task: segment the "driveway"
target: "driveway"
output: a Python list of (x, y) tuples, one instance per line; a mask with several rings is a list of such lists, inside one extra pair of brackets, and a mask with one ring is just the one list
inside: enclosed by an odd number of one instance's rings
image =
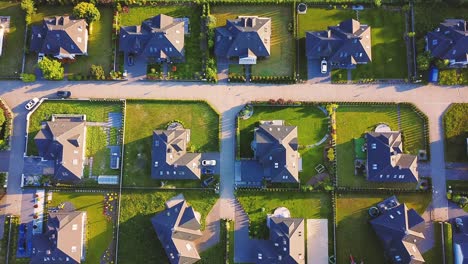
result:
[(49, 161), (43, 160), (39, 157), (25, 157), (24, 159), (24, 163), (23, 174), (26, 176), (47, 175), (52, 175), (54, 172), (54, 161)]
[(308, 73), (308, 83), (331, 83), (331, 74), (329, 70), (330, 70), (330, 65), (328, 65), (328, 71), (326, 74), (322, 74), (321, 71), (321, 60), (319, 59), (308, 59), (307, 65)]
[(124, 64), (124, 68), (127, 72), (127, 79), (130, 80), (138, 80), (145, 79), (146, 77), (147, 69), (147, 65), (146, 58), (145, 58), (141, 56), (134, 57), (134, 65), (130, 66), (128, 64), (128, 56), (129, 55), (125, 54), (124, 59), (125, 59)]
[(0, 172), (8, 172), (9, 168), (10, 152), (11, 151), (0, 151)]
[(217, 74), (218, 82), (225, 83), (227, 83), (228, 79), (229, 69), (229, 61), (227, 60), (218, 58), (217, 65)]
[(328, 264), (328, 219), (306, 219), (307, 229), (307, 264)]
[(214, 174), (220, 174), (220, 153), (218, 152), (209, 152), (205, 153), (202, 153), (201, 156), (201, 160), (215, 160), (216, 162), (216, 166), (204, 166), (204, 167), (215, 170), (214, 171)]
[(218, 199), (214, 206), (208, 214), (205, 219), (205, 230), (202, 231), (202, 237), (196, 241), (197, 249), (201, 252), (219, 243), (220, 239), (220, 214), (219, 216), (220, 210), (220, 199)]

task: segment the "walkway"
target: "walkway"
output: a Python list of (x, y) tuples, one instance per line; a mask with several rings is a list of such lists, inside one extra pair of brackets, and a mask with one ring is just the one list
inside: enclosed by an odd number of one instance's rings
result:
[(198, 251), (201, 252), (219, 243), (220, 239), (220, 214), (219, 216), (220, 210), (220, 201), (219, 199), (208, 214), (205, 219), (205, 228), (202, 232), (202, 237), (196, 241)]

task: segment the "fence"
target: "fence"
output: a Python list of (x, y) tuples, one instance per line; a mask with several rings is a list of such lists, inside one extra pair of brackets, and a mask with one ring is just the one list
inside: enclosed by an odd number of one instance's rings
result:
[(6, 120), (4, 121), (6, 122), (4, 135), (6, 143), (4, 147), (2, 148), (0, 145), (0, 150), (2, 149), (10, 149), (11, 147), (11, 138), (13, 126), (13, 114), (11, 110), (3, 99), (0, 98), (0, 109), (2, 109)]

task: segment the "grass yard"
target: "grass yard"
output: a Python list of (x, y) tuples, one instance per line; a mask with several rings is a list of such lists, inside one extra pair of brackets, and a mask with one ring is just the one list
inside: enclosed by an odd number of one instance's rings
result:
[(71, 101), (63, 100), (61, 101), (44, 101), (35, 111), (31, 116), (29, 123), (28, 138), (28, 155), (36, 155), (38, 154), (36, 146), (34, 142), (34, 138), (41, 128), (41, 123), (44, 121), (50, 121), (52, 114), (86, 114), (86, 121), (99, 122), (107, 122), (108, 114), (110, 112), (121, 112), (121, 104), (117, 102), (101, 102), (79, 101)]
[[(364, 263), (384, 263), (384, 252), (379, 240), (368, 221), (368, 209), (391, 195), (373, 194), (351, 194), (338, 194), (337, 205), (337, 216), (337, 263), (348, 263), (350, 254), (353, 255), (357, 264), (364, 260)], [(424, 194), (401, 194), (396, 196), (401, 203), (406, 203), (409, 209), (415, 209), (418, 213), (422, 214), (431, 201), (431, 193)]]
[[(107, 146), (106, 138), (107, 138), (106, 133), (102, 127), (92, 126), (88, 126), (87, 128), (86, 157), (93, 158), (92, 176), (107, 175), (115, 175), (119, 174), (119, 170), (114, 170), (110, 168), (110, 150)], [(89, 170), (87, 175), (84, 176), (89, 177)]]
[[(119, 237), (120, 241), (125, 241), (125, 243), (119, 243), (119, 263), (169, 263), (163, 247), (157, 237), (151, 223), (151, 218), (157, 213), (165, 209), (165, 201), (179, 194), (179, 192), (173, 191), (154, 191), (150, 192), (146, 191), (130, 192), (126, 191), (122, 193), (121, 202), (120, 231)], [(204, 220), (207, 215), (217, 200), (217, 196), (213, 193), (194, 191), (184, 191), (184, 195), (188, 203), (197, 211), (201, 214), (202, 224), (204, 227)]]
[[(125, 160), (123, 184), (126, 186), (160, 186), (160, 181), (154, 180), (150, 178), (151, 168), (151, 156), (152, 134), (154, 129), (165, 129), (167, 124), (174, 120), (179, 120), (184, 124), (185, 128), (191, 129), (191, 148), (198, 152), (202, 152), (219, 151), (219, 116), (206, 102), (184, 101), (136, 101), (127, 101), (125, 144)], [(198, 188), (200, 182), (195, 182)], [(195, 181), (184, 181), (189, 183)]]
[(456, 103), (452, 104), (446, 112), (443, 118), (444, 122), (445, 138), (445, 160), (448, 162), (468, 162), (468, 159), (466, 138), (468, 138), (468, 103)]
[(146, 19), (150, 18), (159, 14), (165, 14), (177, 18), (188, 17), (189, 21), (190, 35), (185, 35), (185, 63), (177, 65), (177, 75), (184, 79), (193, 79), (194, 73), (202, 71), (202, 53), (200, 49), (201, 18), (200, 20), (201, 13), (200, 6), (193, 4), (182, 5), (174, 4), (172, 5), (144, 6), (129, 6), (129, 13), (123, 13), (121, 16), (121, 26), (140, 25)]
[[(100, 7), (101, 18), (100, 21), (94, 22), (92, 26), (92, 32), (88, 40), (88, 56), (78, 56), (75, 63), (65, 65), (65, 73), (84, 75), (89, 75), (91, 65), (93, 64), (102, 66), (106, 74), (109, 73), (113, 66), (112, 37), (112, 26), (113, 10), (110, 8)], [(44, 17), (56, 16), (70, 14), (72, 13), (73, 6), (37, 6), (37, 12), (32, 17), (32, 25), (41, 25)], [(33, 73), (37, 63), (37, 54), (30, 51), (26, 58), (25, 72)], [(28, 37), (28, 43), (30, 42), (30, 34)]]
[(240, 154), (241, 158), (252, 158), (254, 155), (250, 145), (254, 138), (254, 128), (258, 126), (260, 120), (285, 120), (287, 125), (291, 125), (298, 126), (298, 133), (299, 151), (302, 157), (303, 170), (300, 174), (301, 183), (306, 183), (310, 178), (316, 174), (315, 166), (323, 162), (323, 145), (312, 148), (305, 148), (305, 146), (319, 142), (328, 132), (328, 119), (322, 111), (315, 106), (286, 107), (276, 106), (254, 106), (254, 113), (252, 117), (246, 120), (239, 119), (240, 141)]
[[(419, 5), (415, 5), (415, 19), (416, 23), (415, 26), (417, 37), (423, 37), (428, 31), (432, 31), (437, 27), (439, 23), (443, 22), (446, 18), (453, 18), (468, 19), (468, 7), (455, 6), (449, 3), (440, 2), (434, 3), (429, 2)], [(434, 12), (435, 9), (438, 12)]]
[(384, 123), (390, 126), (391, 130), (402, 130), (404, 137), (403, 150), (416, 155), (419, 149), (425, 149), (424, 136), (423, 130), (424, 122), (408, 105), (400, 105), (401, 119), (401, 127), (399, 128), (398, 121), (397, 104), (390, 105), (341, 105), (337, 110), (337, 144), (336, 148), (337, 154), (337, 164), (338, 186), (361, 187), (389, 187), (414, 188), (416, 184), (386, 184), (369, 182), (362, 176), (354, 176), (354, 152), (353, 139), (363, 136), (365, 132), (372, 131), (380, 123)]
[(253, 15), (261, 17), (270, 17), (272, 21), (271, 26), (272, 35), (271, 36), (270, 58), (263, 60), (259, 60), (256, 65), (252, 65), (252, 75), (261, 76), (289, 76), (293, 75), (293, 64), (295, 61), (295, 46), (293, 34), (288, 31), (288, 25), (293, 22), (292, 8), (288, 5), (212, 5), (211, 10), (211, 14), (215, 16), (217, 21), (217, 26), (224, 26), (227, 19), (234, 19), (241, 15)]
[(229, 67), (229, 74), (234, 74), (238, 75), (245, 76), (245, 70), (244, 65), (232, 64), (230, 64)]
[(10, 16), (10, 27), (9, 32), (4, 35), (2, 55), (0, 57), (0, 78), (17, 77), (21, 72), (21, 68), (23, 53), (24, 35), (25, 27), (24, 12), (21, 10), (19, 2), (5, 1), (0, 1), (0, 16)]
[[(442, 245), (441, 238), (442, 240), (441, 233), (441, 225), (438, 223), (433, 223), (434, 233), (434, 247), (428, 251), (422, 254), (424, 259), (427, 264), (433, 264), (444, 263), (443, 259), (442, 258)], [(452, 262), (445, 262), (448, 263), (454, 263)]]
[(468, 181), (460, 180), (448, 180), (446, 183), (448, 190), (450, 186), (450, 189), (455, 193), (468, 193)]
[(103, 213), (104, 194), (88, 193), (71, 193), (67, 192), (59, 193), (53, 193), (53, 198), (52, 203), (48, 206), (56, 206), (63, 202), (69, 202), (73, 204), (78, 211), (87, 211), (87, 227), (86, 260), (84, 263), (94, 264), (95, 263), (100, 263), (101, 257), (109, 246), (113, 239), (113, 225)]
[(277, 207), (283, 206), (289, 209), (292, 218), (321, 219), (331, 219), (331, 202), (329, 194), (325, 193), (290, 192), (269, 192), (239, 191), (236, 196), (249, 217), (250, 223), (250, 232), (252, 237), (263, 239), (267, 239), (269, 235), (269, 231), (266, 222), (266, 218), (267, 214), (272, 214)]

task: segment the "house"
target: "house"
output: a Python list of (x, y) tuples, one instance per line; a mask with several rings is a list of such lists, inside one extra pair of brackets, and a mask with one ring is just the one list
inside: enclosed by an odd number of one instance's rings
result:
[(330, 26), (327, 30), (310, 32), (306, 32), (306, 55), (309, 60), (319, 60), (326, 59), (333, 67), (347, 69), (355, 68), (357, 64), (366, 64), (372, 61), (371, 42), (371, 26), (362, 24), (358, 21), (353, 19), (349, 19), (342, 22), (335, 26)]
[(57, 182), (71, 183), (75, 183), (82, 180), (85, 156), (86, 132), (86, 128), (85, 123), (86, 119), (86, 115), (52, 115), (51, 121), (43, 123), (41, 130), (37, 134), (34, 139), (36, 145), (40, 156), (46, 160), (55, 160), (54, 177)]
[(433, 57), (449, 61), (449, 66), (454, 67), (466, 67), (468, 64), (468, 40), (467, 21), (462, 19), (447, 19), (438, 26), (434, 31), (428, 32), (425, 38), (426, 42), (426, 50), (430, 52)]
[(145, 57), (148, 61), (163, 62), (183, 62), (185, 59), (184, 42), (185, 28), (186, 26), (188, 32), (188, 19), (175, 18), (162, 14), (143, 21), (141, 26), (137, 25), (133, 26), (122, 26), (120, 30), (119, 41), (119, 49), (127, 54), (138, 55)]
[(33, 242), (33, 247), (31, 259), (31, 264), (47, 263), (56, 264), (68, 263), (72, 264), (79, 263), (84, 260), (85, 252), (84, 242), (86, 238), (86, 232), (85, 228), (87, 216), (86, 212), (74, 211), (74, 210), (66, 212), (62, 210), (55, 212), (50, 212), (48, 218), (45, 233), (34, 237)]
[(418, 247), (418, 246), (425, 238), (423, 234), (425, 223), (423, 218), (413, 209), (409, 209), (404, 203), (400, 204), (396, 197), (393, 196), (381, 202), (377, 206), (380, 214), (369, 222), (379, 238), (384, 248), (386, 254), (392, 263), (407, 264), (417, 264), (425, 262)]
[(415, 155), (403, 154), (403, 145), (401, 133), (397, 131), (392, 131), (388, 132), (370, 132), (365, 135), (367, 150), (367, 166), (366, 170), (367, 174), (367, 180), (378, 182), (417, 182), (419, 178), (417, 168), (417, 156)]
[[(298, 218), (290, 218), (289, 210), (283, 207), (281, 207), (275, 210), (275, 214), (271, 216), (269, 215), (267, 219), (267, 223), (270, 232), (269, 240), (265, 241), (260, 241), (258, 244), (256, 259), (256, 263), (261, 264), (279, 263), (289, 264), (296, 263), (301, 264), (305, 264), (305, 238), (304, 219)], [(278, 214), (277, 211), (283, 211), (283, 214)], [(286, 216), (284, 213), (286, 211)]]
[(298, 132), (296, 126), (285, 126), (283, 120), (277, 120), (273, 121), (262, 121), (259, 127), (254, 130), (254, 140), (252, 143), (252, 148), (254, 151), (254, 157), (263, 169), (263, 176), (266, 180), (277, 183), (299, 183), (299, 174), (301, 163), (300, 155), (298, 151), (298, 142), (297, 138)]
[(42, 25), (32, 27), (32, 33), (30, 47), (31, 51), (41, 54), (49, 55), (59, 59), (75, 59), (75, 56), (80, 55), (87, 55), (88, 47), (88, 35), (87, 24), (84, 19), (74, 19), (69, 16), (44, 17)]
[(257, 59), (264, 58), (268, 58), (270, 55), (271, 20), (270, 18), (254, 16), (239, 16), (237, 19), (227, 20), (225, 26), (216, 28), (215, 33), (215, 54), (218, 58), (236, 60), (240, 64), (257, 64)]
[(155, 215), (151, 220), (154, 229), (164, 249), (171, 264), (191, 264), (201, 259), (196, 248), (194, 241), (202, 236), (200, 229), (201, 225), (201, 215), (188, 205), (182, 193), (165, 202), (165, 210)]
[(153, 130), (152, 149), (152, 159), (151, 174), (152, 178), (162, 180), (168, 180), (193, 179), (198, 180), (201, 176), (200, 161), (201, 157), (201, 153), (191, 153), (187, 152), (188, 143), (190, 142), (190, 129), (176, 128), (177, 129), (163, 130)]
[(458, 216), (452, 224), (453, 228), (453, 246), (454, 264), (468, 264), (468, 216)]
[(468, 242), (464, 242), (466, 243), (454, 243), (454, 263), (457, 264), (468, 264)]

